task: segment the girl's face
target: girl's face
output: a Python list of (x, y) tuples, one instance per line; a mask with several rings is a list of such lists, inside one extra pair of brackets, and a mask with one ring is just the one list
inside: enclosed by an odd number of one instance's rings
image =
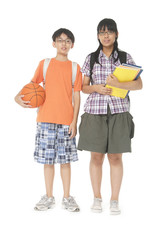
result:
[(117, 34), (111, 30), (108, 30), (106, 26), (104, 31), (104, 28), (102, 28), (102, 31), (101, 29), (98, 35), (98, 38), (103, 46), (103, 47), (107, 47), (108, 48), (113, 46), (116, 38), (117, 38), (118, 34)]

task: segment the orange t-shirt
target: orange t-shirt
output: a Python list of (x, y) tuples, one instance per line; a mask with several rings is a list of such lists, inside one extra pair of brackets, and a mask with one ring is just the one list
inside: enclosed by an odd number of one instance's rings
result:
[[(69, 60), (63, 62), (52, 58), (49, 64), (46, 74), (45, 86), (46, 98), (44, 103), (39, 109), (37, 117), (37, 122), (44, 122), (55, 123), (59, 124), (70, 125), (73, 119), (73, 115), (72, 94), (72, 62)], [(44, 80), (43, 75), (43, 69), (44, 59), (39, 64), (33, 77), (32, 82), (40, 83)], [(75, 81), (74, 86), (74, 91), (80, 91), (82, 87), (82, 74), (80, 71), (80, 67), (81, 66), (77, 65), (77, 72)]]

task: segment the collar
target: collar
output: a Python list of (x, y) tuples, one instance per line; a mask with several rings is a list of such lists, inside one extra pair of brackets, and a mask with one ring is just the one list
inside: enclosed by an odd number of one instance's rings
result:
[(107, 58), (105, 59), (109, 60), (113, 58), (113, 56), (114, 54), (115, 59), (118, 55), (117, 51), (115, 51), (113, 55), (111, 54), (110, 57), (107, 57), (104, 53), (102, 49), (101, 48), (99, 56), (100, 60), (102, 58)]

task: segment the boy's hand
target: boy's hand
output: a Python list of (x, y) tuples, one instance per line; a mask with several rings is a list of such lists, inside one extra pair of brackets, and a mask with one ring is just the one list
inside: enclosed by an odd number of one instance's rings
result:
[(33, 107), (27, 103), (30, 103), (30, 101), (26, 101), (22, 100), (22, 96), (23, 97), (25, 96), (23, 95), (18, 94), (15, 98), (16, 103), (17, 103), (21, 106), (25, 108), (28, 108)]
[(71, 134), (69, 138), (71, 139), (76, 136), (77, 130), (77, 124), (73, 122), (70, 124), (69, 131), (68, 133)]
[(106, 83), (111, 86), (118, 87), (120, 86), (120, 82), (119, 81), (113, 74), (109, 74), (107, 78), (107, 79)]
[(105, 95), (110, 95), (112, 91), (112, 89), (110, 88), (105, 87), (105, 84), (99, 84), (95, 86), (95, 91), (100, 94)]

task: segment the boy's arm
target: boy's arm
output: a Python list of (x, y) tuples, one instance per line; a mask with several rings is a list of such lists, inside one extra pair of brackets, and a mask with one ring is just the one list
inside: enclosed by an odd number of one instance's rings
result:
[[(34, 76), (31, 81), (30, 83), (38, 83), (38, 84), (42, 82), (43, 80), (43, 66), (44, 60), (40, 61), (40, 62), (35, 72)], [(15, 97), (14, 99), (16, 102), (17, 103), (21, 106), (27, 108), (25, 107), (30, 107), (32, 106), (28, 105), (29, 101), (23, 101), (22, 98), (23, 97), (25, 96), (21, 95), (21, 90)]]
[(72, 123), (70, 124), (69, 133), (70, 134), (71, 134), (70, 138), (72, 138), (76, 136), (77, 130), (77, 121), (79, 112), (80, 104), (80, 91), (76, 91), (75, 90), (73, 99), (74, 105), (74, 110)]
[(30, 101), (25, 101), (21, 98), (25, 96), (23, 95), (21, 95), (21, 90), (15, 97), (14, 99), (16, 103), (25, 108), (29, 108), (32, 106), (27, 103), (30, 103)]
[(77, 124), (78, 114), (79, 114), (80, 102), (80, 91), (76, 91), (75, 93), (74, 91), (73, 103), (74, 101), (74, 110), (73, 121), (71, 121)]

